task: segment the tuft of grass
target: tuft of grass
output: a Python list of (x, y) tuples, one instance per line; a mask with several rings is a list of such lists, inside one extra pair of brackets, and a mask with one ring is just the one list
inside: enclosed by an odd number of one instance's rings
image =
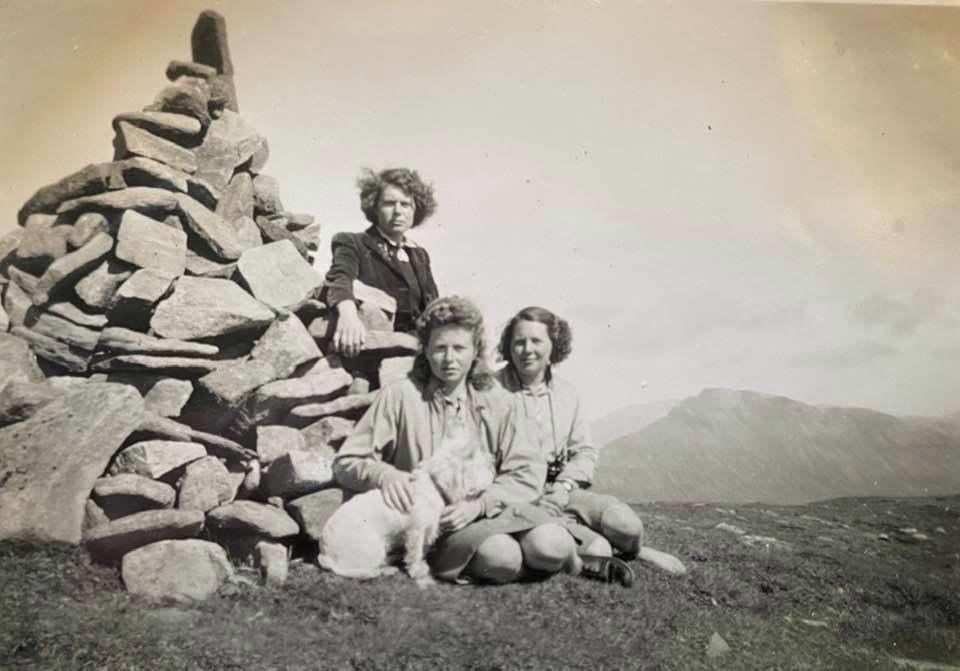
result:
[[(638, 507), (654, 547), (677, 554), (691, 570), (687, 576), (674, 577), (634, 562), (640, 580), (630, 590), (558, 575), (546, 581), (493, 587), (439, 585), (423, 591), (403, 575), (367, 582), (353, 582), (295, 563), (283, 590), (231, 584), (210, 600), (187, 607), (146, 603), (125, 593), (115, 568), (96, 566), (78, 548), (0, 543), (0, 668), (23, 669), (396, 669), (898, 669), (893, 656), (955, 664), (960, 662), (960, 600), (956, 588), (960, 574), (960, 496), (949, 499), (832, 501), (800, 507), (744, 506), (734, 510), (710, 506), (646, 505)], [(876, 531), (905, 526), (950, 529), (918, 544), (877, 541)], [(715, 528), (719, 521), (737, 525), (753, 535), (775, 537), (791, 546), (750, 547), (737, 537)], [(706, 656), (706, 646), (714, 631), (725, 639), (732, 650), (716, 660)]]

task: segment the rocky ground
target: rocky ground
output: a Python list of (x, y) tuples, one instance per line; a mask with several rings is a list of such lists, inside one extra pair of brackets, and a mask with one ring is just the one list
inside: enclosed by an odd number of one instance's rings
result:
[(657, 504), (640, 506), (652, 546), (677, 554), (691, 571), (677, 578), (636, 563), (639, 583), (629, 590), (559, 575), (545, 582), (493, 587), (440, 586), (422, 591), (403, 575), (360, 584), (323, 573), (305, 562), (294, 562), (284, 589), (256, 586), (252, 570), (222, 588), (215, 597), (191, 607), (149, 603), (125, 592), (114, 569), (89, 564), (81, 549), (3, 544), (0, 550), (0, 668), (89, 669), (544, 668), (771, 669), (960, 669), (960, 497), (896, 499), (842, 499), (796, 507)]

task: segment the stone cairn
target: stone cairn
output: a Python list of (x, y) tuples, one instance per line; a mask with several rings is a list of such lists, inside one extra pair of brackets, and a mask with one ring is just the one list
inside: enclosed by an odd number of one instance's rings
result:
[(309, 215), (287, 213), (280, 202), (278, 181), (262, 172), (268, 158), (268, 143), (239, 114), (224, 18), (210, 11), (201, 13), (191, 36), (192, 62), (172, 61), (165, 73), (170, 82), (145, 109), (115, 117), (114, 161), (87, 166), (35, 193), (18, 212), (19, 227), (0, 242), (0, 538), (84, 544), (95, 560), (119, 564), (128, 591), (153, 597), (205, 599), (235, 574), (231, 561), (259, 565), (263, 579), (274, 586), (284, 583), (291, 547), (315, 542), (328, 515), (341, 501), (331, 475), (331, 458), (373, 398), (368, 381), (348, 371), (379, 369), (381, 384), (408, 374), (417, 346), (415, 337), (392, 332), (395, 302), (383, 292), (357, 285), (361, 316), (369, 330), (367, 348), (354, 360), (327, 354), (333, 317), (322, 302), (323, 276), (311, 266), (320, 228)]

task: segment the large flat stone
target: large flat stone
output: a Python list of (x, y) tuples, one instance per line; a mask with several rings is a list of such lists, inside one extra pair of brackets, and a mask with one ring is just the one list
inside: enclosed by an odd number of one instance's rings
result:
[(111, 520), (147, 510), (171, 508), (176, 500), (177, 492), (172, 486), (141, 475), (127, 473), (98, 479), (94, 484), (92, 496), (98, 505)]
[(18, 213), (18, 221), (22, 227), (30, 215), (38, 212), (53, 213), (61, 203), (119, 188), (126, 186), (122, 179), (118, 180), (118, 175), (110, 163), (104, 164), (90, 164), (52, 184), (40, 188), (21, 208)]
[(246, 448), (233, 441), (223, 437), (197, 430), (187, 425), (151, 412), (145, 412), (143, 421), (134, 433), (133, 437), (138, 440), (161, 439), (201, 443), (206, 448), (209, 454), (222, 458), (233, 463), (245, 462), (256, 458), (256, 452)]
[(274, 177), (263, 174), (259, 174), (253, 180), (253, 189), (254, 207), (257, 214), (275, 214), (284, 211), (280, 196), (279, 181)]
[(236, 501), (211, 510), (208, 514), (207, 521), (210, 530), (231, 531), (240, 531), (269, 538), (283, 538), (295, 535), (299, 532), (299, 527), (289, 515), (279, 508), (251, 501)]
[(247, 414), (255, 424), (277, 424), (293, 407), (310, 403), (319, 403), (331, 400), (345, 393), (353, 378), (345, 369), (337, 368), (322, 374), (307, 375), (303, 377), (280, 380), (263, 385), (247, 401)]
[(205, 128), (211, 123), (211, 119), (208, 108), (210, 96), (210, 86), (205, 80), (195, 77), (182, 77), (163, 89), (146, 111), (155, 111), (182, 114), (195, 118)]
[(140, 156), (152, 159), (186, 173), (191, 174), (197, 170), (197, 161), (193, 152), (171, 141), (154, 134), (149, 131), (125, 121), (120, 121), (115, 124), (116, 134), (114, 142), (116, 151), (115, 159), (123, 159), (132, 156)]
[(301, 432), (304, 437), (308, 449), (319, 449), (326, 445), (338, 448), (352, 432), (356, 424), (356, 421), (340, 417), (324, 417), (302, 429)]
[(258, 150), (262, 149), (263, 140), (254, 128), (236, 113), (226, 109), (220, 118), (212, 121), (202, 143), (195, 151), (198, 163), (197, 175), (206, 180), (222, 191), (226, 188), (236, 168), (249, 161)]
[(146, 214), (171, 212), (179, 206), (174, 193), (163, 189), (136, 186), (70, 200), (62, 202), (57, 209), (57, 213), (64, 213), (79, 210), (111, 211), (131, 209)]
[(16, 252), (22, 241), (24, 233), (23, 228), (18, 228), (0, 236), (0, 272), (4, 271), (5, 269), (16, 255)]
[(301, 256), (290, 241), (280, 241), (249, 249), (243, 253), (238, 263), (238, 273), (242, 281), (255, 297), (274, 308), (290, 309), (316, 294), (323, 283), (323, 277), (309, 264)]
[(146, 112), (119, 114), (113, 121), (113, 127), (118, 132), (120, 123), (125, 122), (143, 129), (155, 135), (185, 147), (193, 146), (198, 143), (202, 129), (201, 123), (195, 118), (188, 115), (165, 112)]
[(54, 339), (71, 346), (91, 353), (96, 347), (100, 334), (99, 330), (77, 325), (48, 311), (43, 311), (27, 321), (30, 329), (34, 332)]
[(257, 426), (256, 431), (256, 443), (258, 456), (262, 464), (267, 464), (290, 451), (306, 449), (306, 442), (302, 434), (296, 429), (287, 426), (277, 425), (270, 425), (266, 426)]
[(335, 416), (358, 420), (371, 404), (376, 395), (376, 391), (363, 394), (350, 394), (325, 403), (312, 403), (294, 407), (290, 412), (288, 419), (285, 423), (291, 426), (306, 426), (321, 418)]
[(72, 250), (80, 248), (95, 236), (100, 233), (110, 233), (110, 227), (109, 222), (103, 214), (96, 212), (85, 212), (78, 217), (71, 228), (67, 240), (68, 248)]
[(219, 262), (211, 260), (188, 249), (187, 253), (186, 268), (186, 274), (194, 276), (211, 278), (230, 279), (234, 275), (236, 268), (236, 262)]
[(223, 548), (213, 542), (197, 539), (163, 540), (143, 546), (124, 555), (121, 566), (121, 576), (128, 592), (144, 598), (162, 601), (202, 601), (214, 595), (233, 574), (233, 569)]
[(190, 357), (181, 357), (157, 355), (135, 354), (126, 354), (99, 359), (90, 366), (92, 370), (103, 372), (115, 372), (119, 371), (134, 372), (142, 372), (150, 374), (163, 374), (175, 377), (191, 379), (202, 377), (227, 365), (224, 361)]
[(130, 328), (136, 330), (145, 330), (150, 322), (156, 305), (169, 291), (175, 277), (151, 269), (139, 269), (118, 288), (109, 307), (108, 320), (111, 325)]
[(155, 413), (163, 417), (178, 417), (193, 393), (193, 384), (188, 380), (137, 373), (113, 373), (107, 376), (107, 381), (122, 384), (127, 384), (136, 388), (143, 398), (146, 411)]
[(202, 424), (203, 428), (215, 431), (221, 430), (231, 422), (236, 412), (253, 391), (278, 377), (276, 370), (270, 362), (258, 360), (248, 360), (237, 364), (221, 368), (201, 378), (196, 385), (196, 394), (191, 404), (190, 415), (197, 416), (197, 424)]
[(116, 455), (108, 471), (112, 475), (131, 473), (154, 479), (169, 477), (191, 462), (207, 456), (206, 449), (200, 443), (159, 440), (150, 440), (135, 443), (125, 448)]
[(0, 426), (5, 426), (12, 423), (23, 421), (33, 416), (41, 408), (63, 395), (64, 391), (46, 382), (30, 382), (19, 380), (0, 381)]
[(124, 183), (128, 186), (154, 187), (171, 191), (188, 192), (191, 175), (149, 158), (139, 156), (135, 156), (124, 160), (115, 162), (115, 167), (122, 175)]
[(42, 305), (49, 302), (52, 293), (74, 286), (76, 281), (97, 267), (101, 261), (113, 248), (114, 241), (107, 233), (99, 233), (82, 247), (61, 257), (52, 263), (39, 279), (32, 293), (32, 299), (35, 305)]
[(309, 262), (310, 250), (300, 237), (287, 229), (288, 220), (282, 215), (258, 215), (255, 220), (262, 233), (263, 238), (271, 242), (278, 242), (286, 240), (293, 244), (298, 253)]
[(106, 310), (112, 303), (115, 295), (120, 286), (133, 274), (134, 268), (111, 257), (102, 262), (91, 272), (79, 280), (74, 287), (75, 294), (88, 306), (95, 309)]
[(143, 401), (136, 391), (124, 385), (88, 383), (43, 406), (31, 419), (0, 429), (0, 507), (0, 539), (25, 539), (49, 542), (76, 543), (80, 541), (86, 501), (96, 480), (103, 472), (112, 455), (128, 436), (143, 420)]
[(222, 260), (231, 261), (239, 258), (244, 250), (235, 229), (221, 217), (187, 194), (175, 194), (179, 208), (188, 226), (209, 248), (215, 257)]
[(93, 329), (100, 330), (106, 325), (107, 321), (106, 317), (102, 314), (90, 313), (83, 310), (72, 303), (65, 301), (60, 302), (51, 303), (45, 308), (50, 313), (60, 317), (80, 326), (84, 326)]
[(99, 561), (110, 562), (119, 560), (127, 553), (140, 547), (163, 540), (182, 539), (194, 537), (204, 528), (204, 514), (198, 511), (188, 511), (173, 509), (158, 509), (145, 511), (126, 516), (96, 527), (88, 532), (83, 539), (84, 545), (93, 557)]
[(155, 270), (162, 274), (174, 277), (184, 274), (186, 266), (187, 237), (185, 233), (134, 211), (125, 211), (122, 216), (118, 229), (115, 256), (120, 259), (140, 268)]
[(274, 318), (274, 312), (229, 280), (185, 276), (178, 280), (171, 296), (159, 304), (151, 321), (151, 326), (155, 333), (161, 337), (189, 340), (212, 337), (260, 328), (268, 325)]
[(221, 505), (231, 502), (235, 498), (238, 484), (221, 461), (214, 457), (209, 456), (187, 465), (186, 471), (180, 483), (177, 507), (181, 509), (206, 512)]
[(217, 72), (216, 68), (210, 66), (205, 64), (191, 61), (171, 60), (166, 70), (166, 76), (171, 82), (175, 81), (182, 76), (194, 77), (202, 79), (209, 80), (216, 76)]
[(212, 344), (199, 343), (166, 338), (160, 338), (120, 327), (106, 327), (101, 333), (99, 347), (111, 351), (138, 354), (161, 354), (185, 357), (215, 357), (219, 352), (219, 347)]
[(5, 333), (0, 333), (0, 387), (11, 382), (39, 382), (43, 380), (44, 376), (37, 363), (36, 356), (31, 349), (27, 341), (19, 337)]
[(318, 359), (323, 356), (312, 337), (298, 317), (288, 313), (277, 318), (257, 342), (250, 354), (252, 359), (270, 362), (276, 371), (276, 378), (287, 378), (301, 365)]
[(26, 322), (28, 316), (35, 308), (29, 295), (16, 281), (12, 281), (7, 284), (3, 297), (3, 306), (9, 319), (10, 327), (21, 326)]
[(332, 471), (332, 460), (318, 451), (294, 450), (286, 453), (271, 462), (263, 481), (262, 488), (266, 496), (278, 496), (284, 498), (294, 498), (332, 487), (335, 483)]
[(91, 352), (73, 347), (61, 341), (36, 332), (24, 327), (17, 326), (11, 329), (12, 334), (27, 341), (38, 357), (62, 367), (69, 371), (76, 373), (82, 373), (87, 371)]
[(243, 218), (252, 218), (254, 214), (254, 195), (253, 178), (247, 173), (242, 172), (234, 174), (217, 205), (216, 213), (232, 224), (237, 220)]
[(324, 527), (327, 521), (342, 504), (343, 492), (338, 488), (330, 488), (297, 498), (289, 502), (286, 507), (289, 513), (300, 526), (304, 534), (315, 541), (319, 541)]
[(54, 260), (65, 255), (68, 250), (68, 239), (72, 230), (70, 226), (62, 225), (57, 225), (58, 219), (56, 215), (38, 213), (29, 216), (22, 230), (22, 237), (15, 254), (20, 263), (27, 262), (31, 270), (37, 272)]

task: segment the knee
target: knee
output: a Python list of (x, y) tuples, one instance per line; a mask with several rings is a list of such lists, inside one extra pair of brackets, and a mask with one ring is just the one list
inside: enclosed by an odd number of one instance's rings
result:
[(505, 534), (498, 534), (488, 538), (481, 543), (466, 570), (471, 577), (500, 584), (511, 582), (519, 578), (522, 568), (523, 558), (520, 546), (513, 538)]
[(581, 554), (590, 556), (609, 557), (613, 555), (612, 547), (609, 541), (605, 538), (601, 536), (598, 536), (587, 544), (581, 547)]
[(633, 510), (628, 505), (621, 502), (616, 502), (608, 507), (603, 513), (601, 520), (601, 532), (613, 545), (623, 552), (636, 553), (643, 546), (644, 536), (644, 528), (642, 522)]
[(530, 569), (549, 572), (557, 572), (564, 568), (571, 559), (576, 556), (576, 545), (572, 536), (562, 526), (552, 523), (546, 523), (536, 527), (525, 535), (520, 544), (523, 554), (523, 561)]

